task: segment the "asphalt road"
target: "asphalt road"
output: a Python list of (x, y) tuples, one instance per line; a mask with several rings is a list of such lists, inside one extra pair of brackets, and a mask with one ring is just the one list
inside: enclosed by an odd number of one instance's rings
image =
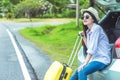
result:
[(19, 60), (18, 60), (16, 52), (12, 42), (11, 41), (10, 37), (6, 30), (8, 29), (2, 25), (0, 22), (0, 80), (24, 80), (23, 72), (22, 72), (19, 62)]
[[(52, 60), (40, 50), (32, 43), (27, 40), (21, 36), (18, 32), (18, 30), (28, 27), (40, 26), (48, 24), (55, 25), (56, 25), (64, 23), (65, 22), (31, 22), (22, 23), (8, 22), (1, 22), (0, 25), (0, 64), (1, 62), (0, 71), (0, 80), (43, 80), (45, 73), (49, 67), (52, 62)], [(19, 57), (20, 57), (19, 53), (21, 54), (23, 58), (23, 62), (21, 62), (21, 57), (19, 61)], [(18, 48), (16, 51), (16, 49), (14, 44), (15, 43)], [(14, 41), (11, 40), (11, 38), (10, 33), (12, 36)], [(26, 68), (24, 71), (25, 66)], [(22, 64), (23, 63), (25, 64)]]

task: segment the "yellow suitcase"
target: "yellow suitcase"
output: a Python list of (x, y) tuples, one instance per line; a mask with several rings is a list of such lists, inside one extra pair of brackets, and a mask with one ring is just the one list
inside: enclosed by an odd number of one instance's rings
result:
[(80, 45), (80, 44), (82, 40), (82, 39), (83, 38), (79, 39), (79, 35), (77, 38), (73, 49), (68, 62), (67, 64), (63, 64), (57, 61), (54, 61), (49, 68), (46, 73), (44, 77), (44, 80), (70, 80), (70, 77), (73, 71), (72, 68), (71, 68), (76, 55), (77, 55)]
[(70, 77), (72, 73), (72, 69), (66, 65), (63, 64), (57, 61), (54, 61), (50, 67), (49, 68), (45, 75), (44, 80), (69, 80)]

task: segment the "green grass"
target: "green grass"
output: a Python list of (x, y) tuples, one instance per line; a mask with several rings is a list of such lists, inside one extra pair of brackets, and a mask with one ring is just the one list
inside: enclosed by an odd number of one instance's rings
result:
[[(52, 22), (65, 21), (73, 21), (75, 19), (71, 18), (51, 18), (53, 19), (49, 18), (31, 18), (31, 21), (34, 22)], [(7, 22), (9, 21), (16, 22), (30, 22), (30, 19), (26, 18), (11, 18), (13, 19), (0, 18), (0, 22), (4, 21), (4, 22), (8, 21)]]
[[(32, 42), (34, 43), (43, 51), (48, 55), (52, 58), (51, 59), (60, 61), (61, 62), (65, 62), (65, 63), (67, 62), (71, 52), (72, 52), (73, 46), (74, 45), (78, 32), (82, 29), (80, 28), (76, 28), (75, 26), (75, 22), (72, 22), (68, 23), (56, 26), (47, 25), (42, 27), (27, 28), (22, 30), (20, 30), (20, 32), (24, 37), (28, 39)], [(77, 60), (76, 63), (73, 65), (76, 66)]]
[[(49, 22), (47, 21), (51, 22), (55, 21), (53, 22), (60, 21), (71, 21), (69, 20), (73, 21), (75, 19), (71, 18), (52, 18), (54, 19), (48, 18), (31, 18), (32, 22), (45, 22), (45, 21)], [(13, 21), (18, 22), (30, 22), (30, 19), (26, 18), (19, 18), (17, 19), (13, 19)]]

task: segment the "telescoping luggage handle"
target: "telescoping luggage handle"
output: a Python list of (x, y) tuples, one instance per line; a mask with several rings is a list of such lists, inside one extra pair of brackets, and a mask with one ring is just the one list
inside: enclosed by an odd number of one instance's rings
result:
[(74, 61), (76, 56), (77, 56), (77, 54), (80, 48), (80, 46), (82, 39), (80, 35), (78, 35), (76, 40), (71, 54), (68, 61), (67, 66), (68, 64), (71, 68), (72, 66)]

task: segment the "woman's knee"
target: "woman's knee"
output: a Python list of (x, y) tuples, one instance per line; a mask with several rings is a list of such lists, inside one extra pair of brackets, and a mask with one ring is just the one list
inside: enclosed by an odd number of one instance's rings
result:
[(75, 70), (70, 78), (70, 80), (78, 80), (78, 72), (79, 71)]
[(86, 70), (82, 69), (81, 69), (78, 74), (81, 75), (86, 75), (87, 74)]

